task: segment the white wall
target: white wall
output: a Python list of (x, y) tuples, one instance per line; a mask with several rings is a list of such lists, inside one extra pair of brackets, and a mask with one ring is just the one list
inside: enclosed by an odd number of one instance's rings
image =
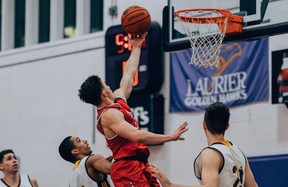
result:
[[(34, 47), (7, 52), (0, 54), (0, 149), (12, 148), (21, 159), (21, 173), (26, 173), (36, 177), (41, 187), (66, 187), (73, 165), (62, 160), (58, 153), (58, 147), (63, 138), (69, 135), (74, 135), (88, 140), (93, 150), (106, 156), (110, 155), (110, 150), (107, 149), (103, 136), (96, 132), (96, 136), (93, 135), (93, 107), (81, 102), (77, 96), (80, 85), (89, 75), (96, 74), (105, 79), (104, 32), (80, 38), (68, 39), (50, 44), (44, 44)], [(266, 102), (231, 108), (231, 126), (227, 133), (227, 138), (240, 147), (249, 156), (256, 156), (288, 153), (288, 127), (287, 123), (288, 118), (286, 105), (272, 105), (270, 100)], [(165, 52), (165, 82), (161, 91), (165, 98), (165, 133), (170, 133), (181, 123), (187, 120), (189, 124), (189, 131), (184, 135), (187, 141), (167, 143), (163, 145), (150, 147), (151, 152), (150, 163), (159, 166), (170, 177), (172, 181), (184, 184), (197, 184), (193, 171), (193, 161), (198, 154), (206, 144), (206, 142), (202, 128), (203, 113), (184, 112), (180, 113), (169, 113), (169, 54)], [(162, 8), (167, 1), (150, 1), (130, 0), (123, 2), (118, 1), (119, 15), (128, 5), (135, 4), (144, 6), (150, 11), (152, 18), (162, 24)], [(270, 37), (270, 51), (288, 48), (288, 35)], [(111, 24), (120, 24), (118, 20), (111, 20), (107, 17), (106, 28)], [(104, 12), (107, 16), (107, 7)]]
[(11, 148), (19, 155), (21, 162), (21, 172), (36, 176), (41, 186), (65, 186), (70, 176), (66, 173), (73, 168), (70, 164), (65, 162), (59, 157), (58, 148), (60, 142), (68, 135), (75, 135), (85, 138), (92, 143), (93, 125), (93, 107), (80, 102), (77, 94), (81, 83), (90, 75), (96, 73), (104, 77), (104, 58), (103, 37), (89, 37), (88, 39), (78, 40), (71, 42), (66, 42), (59, 45), (46, 46), (41, 48), (24, 50), (20, 52), (12, 54), (4, 54), (1, 58), (1, 64), (12, 62), (17, 63), (26, 62), (22, 64), (15, 64), (0, 68), (0, 106), (0, 122), (1, 126), (0, 149)]

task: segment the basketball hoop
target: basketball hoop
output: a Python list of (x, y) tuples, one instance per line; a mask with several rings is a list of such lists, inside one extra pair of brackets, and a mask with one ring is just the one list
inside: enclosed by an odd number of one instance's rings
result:
[(195, 8), (191, 9), (187, 9), (176, 11), (174, 15), (185, 32), (190, 41), (192, 50), (191, 61), (188, 63), (200, 67), (211, 68), (218, 67), (220, 50), (220, 47), (225, 35), (231, 35), (242, 32), (242, 17), (237, 15), (233, 15), (230, 11), (222, 9), (208, 8)]

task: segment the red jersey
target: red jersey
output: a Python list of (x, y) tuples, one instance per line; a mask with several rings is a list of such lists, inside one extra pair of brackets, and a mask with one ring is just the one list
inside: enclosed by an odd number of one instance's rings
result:
[[(120, 187), (160, 187), (159, 183), (158, 183), (156, 178), (152, 176), (152, 172), (149, 167), (150, 166), (147, 160), (150, 154), (147, 145), (139, 143), (133, 142), (118, 135), (114, 137), (109, 139), (105, 138), (107, 143), (113, 154), (113, 157), (116, 161), (112, 165), (110, 173), (111, 178), (115, 186)], [(97, 109), (98, 113), (97, 118), (97, 128), (105, 137), (102, 127), (100, 118), (102, 114), (109, 109), (118, 109), (123, 113), (125, 120), (133, 126), (139, 129), (139, 124), (135, 119), (133, 114), (126, 102), (123, 98), (116, 98), (114, 104)]]
[[(116, 135), (116, 136), (110, 139), (105, 138), (109, 148), (110, 148), (113, 154), (113, 159), (118, 160), (122, 158), (127, 157), (138, 155), (145, 156), (148, 158), (150, 154), (147, 145), (139, 143), (133, 142), (129, 140)], [(137, 121), (135, 120), (134, 115), (130, 108), (126, 102), (123, 98), (116, 98), (114, 104), (100, 108), (97, 109), (98, 113), (97, 118), (98, 123), (97, 126), (98, 131), (102, 133), (105, 137), (102, 127), (100, 118), (102, 114), (106, 111), (111, 108), (120, 110), (123, 113), (125, 120), (133, 126), (139, 129), (139, 125)]]

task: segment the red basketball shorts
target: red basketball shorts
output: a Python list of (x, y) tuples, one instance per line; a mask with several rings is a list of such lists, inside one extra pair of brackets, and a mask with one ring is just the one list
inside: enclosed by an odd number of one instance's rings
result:
[(110, 172), (111, 178), (115, 186), (116, 187), (160, 187), (160, 186), (155, 177), (152, 177), (152, 173), (149, 167), (149, 163), (146, 163), (135, 160), (120, 160), (118, 161), (113, 163), (112, 167)]

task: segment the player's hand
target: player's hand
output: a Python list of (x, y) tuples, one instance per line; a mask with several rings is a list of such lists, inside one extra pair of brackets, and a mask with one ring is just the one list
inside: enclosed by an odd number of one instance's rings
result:
[(185, 138), (180, 136), (187, 131), (188, 131), (187, 124), (188, 126), (188, 122), (187, 121), (185, 122), (176, 129), (171, 135), (172, 140), (174, 141), (181, 140), (185, 140)]
[(150, 169), (152, 172), (152, 176), (158, 179), (162, 185), (164, 187), (170, 187), (172, 185), (168, 178), (165, 175), (160, 169), (153, 165), (150, 165)]
[(145, 34), (134, 36), (130, 36), (132, 37), (128, 39), (128, 40), (132, 47), (132, 49), (136, 47), (137, 48), (141, 48), (142, 44), (148, 33), (148, 32), (143, 33)]

